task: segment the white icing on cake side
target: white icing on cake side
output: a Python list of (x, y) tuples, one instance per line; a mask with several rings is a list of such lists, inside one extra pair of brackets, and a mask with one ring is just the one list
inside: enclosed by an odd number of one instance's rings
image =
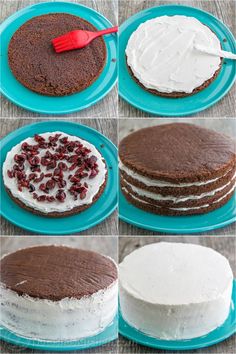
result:
[(1, 324), (10, 330), (24, 337), (34, 339), (48, 341), (65, 341), (76, 340), (95, 335), (103, 331), (112, 321), (116, 315), (117, 309), (118, 281), (116, 281), (108, 288), (100, 291), (90, 296), (80, 299), (68, 298), (58, 301), (36, 299), (29, 296), (20, 296), (15, 292), (6, 288), (2, 283), (0, 283), (1, 295), (0, 293), (1, 303)]
[(179, 92), (190, 93), (205, 82), (213, 77), (216, 71), (220, 68), (221, 58), (210, 55), (199, 51), (195, 49), (195, 45), (199, 45), (212, 48), (217, 50), (221, 49), (220, 41), (214, 33), (206, 26), (195, 18), (177, 15), (175, 16), (161, 16), (147, 21), (141, 24), (132, 34), (129, 39), (126, 49), (127, 62), (136, 78), (147, 88), (156, 90), (165, 93)]
[[(88, 191), (85, 198), (74, 200), (74, 197), (68, 191), (66, 192), (67, 196), (63, 203), (56, 200), (52, 202), (40, 202), (33, 198), (32, 195), (27, 188), (23, 188), (22, 192), (19, 191), (15, 178), (9, 178), (6, 170), (11, 170), (13, 165), (15, 164), (14, 159), (14, 155), (20, 153), (21, 149), (21, 145), (24, 141), (30, 144), (36, 144), (36, 143), (33, 137), (28, 138), (15, 145), (7, 154), (3, 167), (3, 178), (5, 186), (10, 190), (13, 196), (28, 206), (44, 213), (57, 212), (62, 212), (74, 209), (73, 208), (92, 203), (94, 196), (98, 193), (99, 189), (105, 181), (107, 170), (103, 158), (95, 146), (79, 137), (69, 135), (62, 132), (50, 132), (41, 134), (39, 135), (47, 139), (50, 135), (61, 134), (60, 138), (69, 137), (70, 141), (74, 141), (78, 140), (87, 148), (91, 150), (89, 157), (93, 155), (97, 157), (97, 161), (99, 172), (97, 176), (91, 179), (88, 177), (83, 178), (81, 182), (87, 182), (88, 186)], [(69, 170), (64, 172), (65, 179), (67, 183), (66, 189), (69, 187), (70, 183), (68, 176), (73, 173)], [(46, 166), (41, 166), (41, 172), (50, 173), (50, 170), (46, 170)], [(39, 158), (46, 154), (45, 153), (47, 149), (40, 151)], [(29, 163), (25, 171), (27, 174), (31, 173)], [(55, 196), (57, 188), (55, 188), (49, 195)], [(44, 193), (36, 189), (39, 195)], [(74, 155), (73, 151), (70, 155)], [(38, 185), (39, 188), (40, 183)]]
[(224, 174), (222, 176), (212, 179), (204, 181), (195, 182), (183, 183), (172, 183), (167, 181), (154, 179), (155, 178), (146, 177), (131, 169), (126, 166), (120, 161), (119, 163), (119, 167), (121, 171), (123, 171), (129, 176), (135, 180), (144, 184), (147, 186), (158, 187), (170, 187), (181, 188), (197, 186), (203, 186), (214, 182), (225, 176), (230, 172), (228, 171)]
[[(37, 340), (50, 341), (64, 341), (77, 340), (101, 333), (114, 319), (117, 312), (118, 302), (118, 280), (115, 280), (108, 288), (100, 290), (90, 296), (85, 296), (80, 299), (72, 298), (65, 298), (59, 301), (35, 298), (27, 295), (18, 296), (17, 292), (7, 289), (4, 283), (0, 282), (0, 295), (1, 313), (0, 324), (11, 331), (20, 335), (23, 337)], [(114, 260), (110, 257), (104, 256), (113, 262), (117, 266)], [(4, 254), (2, 259), (8, 255)]]
[(125, 320), (134, 327), (152, 336), (165, 339), (187, 339), (205, 335), (222, 324), (228, 316), (231, 299), (233, 275), (229, 263), (225, 257), (212, 249), (193, 244), (171, 243), (162, 242), (145, 246), (133, 252), (124, 259), (119, 268), (121, 310)]
[(217, 193), (223, 190), (227, 187), (232, 183), (236, 176), (235, 174), (234, 177), (228, 182), (226, 184), (211, 191), (203, 193), (199, 195), (193, 195), (179, 196), (163, 195), (145, 190), (135, 186), (131, 184), (125, 179), (124, 180), (127, 185), (131, 188), (132, 192), (136, 192), (139, 196), (149, 198), (154, 200), (155, 201), (168, 201), (172, 202), (176, 204), (187, 201), (196, 200), (196, 201), (206, 197), (211, 197), (215, 195)]

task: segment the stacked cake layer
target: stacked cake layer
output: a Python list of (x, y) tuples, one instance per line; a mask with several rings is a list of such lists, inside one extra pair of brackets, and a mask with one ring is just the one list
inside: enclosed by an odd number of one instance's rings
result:
[(122, 191), (127, 199), (136, 206), (155, 213), (169, 215), (183, 215), (203, 213), (218, 208), (227, 202), (233, 194), (235, 187), (235, 163), (236, 159), (235, 150), (235, 143), (229, 138), (213, 131), (189, 124), (176, 123), (163, 125), (142, 129), (124, 138), (120, 144), (120, 170)]

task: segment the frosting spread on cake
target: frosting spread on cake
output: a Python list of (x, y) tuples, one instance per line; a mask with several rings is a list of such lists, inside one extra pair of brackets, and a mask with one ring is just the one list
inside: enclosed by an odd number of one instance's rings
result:
[(214, 33), (205, 25), (195, 18), (178, 15), (173, 16), (161, 16), (147, 21), (141, 24), (132, 34), (128, 42), (126, 49), (127, 62), (134, 75), (146, 88), (155, 90), (165, 93), (179, 92), (190, 93), (205, 82), (213, 77), (216, 71), (220, 68), (221, 58), (205, 53), (198, 51), (194, 46), (199, 45), (212, 48), (217, 50), (221, 49), (220, 41)]
[[(131, 190), (141, 196), (142, 196), (158, 201), (170, 201), (174, 203), (178, 203), (183, 202), (190, 200), (199, 200), (203, 198), (208, 197), (214, 196), (217, 192), (219, 192), (223, 190), (228, 186), (235, 180), (236, 174), (235, 174), (232, 180), (231, 180), (224, 185), (212, 191), (206, 192), (199, 195), (195, 195), (179, 196), (178, 197), (170, 195), (163, 195), (151, 192), (137, 187), (131, 184), (124, 179), (125, 183), (131, 188)], [(233, 188), (234, 190), (234, 185)]]
[[(62, 132), (48, 132), (39, 135), (48, 143), (50, 136), (54, 137), (58, 134), (59, 136), (57, 149), (66, 145), (59, 142), (64, 138), (71, 142), (78, 142), (83, 150), (88, 148), (86, 158), (93, 158), (97, 166), (92, 170), (96, 173), (91, 177), (92, 168), (87, 171), (83, 170), (80, 179), (77, 175), (77, 180), (81, 185), (80, 192), (76, 192), (76, 196), (68, 191), (75, 183), (70, 178), (75, 175), (77, 170), (82, 166), (76, 160), (77, 166), (73, 165), (74, 163), (69, 160), (58, 158), (54, 167), (48, 169), (48, 166), (42, 164), (42, 159), (50, 161), (44, 157), (48, 150), (50, 154), (55, 155), (56, 153), (55, 147), (51, 146), (46, 148), (39, 148), (37, 156), (40, 160), (40, 172), (36, 171), (32, 171), (33, 166), (29, 163), (27, 159), (24, 162), (24, 171), (28, 179), (30, 174), (36, 173), (36, 179), (32, 179), (33, 191), (24, 187), (19, 190), (19, 186), (17, 178), (12, 177), (11, 171), (16, 163), (15, 156), (24, 154), (24, 150), (22, 150), (22, 144), (25, 143), (33, 146), (38, 145), (34, 137), (29, 137), (12, 148), (7, 154), (6, 159), (3, 165), (3, 177), (5, 186), (9, 189), (13, 197), (17, 198), (26, 205), (34, 209), (45, 213), (56, 212), (61, 212), (71, 210), (76, 207), (92, 203), (94, 198), (105, 181), (107, 170), (103, 158), (94, 145), (78, 137), (69, 135)], [(58, 167), (60, 162), (64, 164), (61, 169), (65, 186), (61, 185), (56, 181), (54, 187), (49, 190), (41, 190), (40, 184), (46, 185), (49, 180), (58, 177), (54, 177), (55, 171)], [(65, 154), (68, 158), (81, 157), (80, 153), (76, 153), (76, 147), (70, 151), (66, 150)], [(53, 198), (53, 201), (41, 201), (33, 196), (35, 192), (39, 198), (42, 194)], [(66, 195), (65, 199), (61, 201), (56, 198), (59, 189), (63, 190)], [(44, 177), (42, 179), (40, 177), (43, 172)], [(38, 183), (37, 178), (41, 179)]]
[(121, 171), (123, 171), (134, 179), (142, 183), (147, 186), (158, 187), (176, 187), (180, 188), (206, 185), (216, 181), (223, 177), (227, 175), (228, 171), (226, 173), (219, 177), (204, 181), (193, 182), (189, 183), (172, 183), (167, 181), (154, 179), (155, 178), (150, 178), (146, 176), (144, 176), (126, 166), (120, 161), (119, 163), (119, 167)]
[(226, 320), (229, 312), (231, 299), (233, 275), (229, 263), (225, 257), (212, 249), (198, 245), (190, 244), (161, 242), (142, 247), (128, 255), (119, 266), (120, 282), (120, 300), (122, 315), (127, 322), (134, 327), (152, 336), (165, 339), (187, 339), (205, 335), (219, 326)]
[(1, 260), (1, 268), (4, 275), (1, 279), (0, 285), (1, 313), (1, 324), (8, 329), (24, 337), (47, 341), (61, 341), (76, 340), (98, 334), (113, 321), (117, 310), (118, 287), (117, 272), (117, 266), (111, 258), (94, 252), (76, 249), (63, 246), (50, 245), (48, 246), (35, 246), (6, 255)]

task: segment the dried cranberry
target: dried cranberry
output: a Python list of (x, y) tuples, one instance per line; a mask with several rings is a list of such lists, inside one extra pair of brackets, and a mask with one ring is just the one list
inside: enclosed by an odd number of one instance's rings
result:
[(35, 156), (30, 158), (29, 157), (28, 161), (31, 166), (38, 166), (38, 165), (40, 161), (39, 157)]
[(58, 164), (58, 168), (63, 169), (61, 170), (66, 171), (68, 169), (67, 165), (63, 162), (59, 162)]
[(49, 150), (47, 150), (44, 157), (48, 159), (49, 157), (50, 159), (54, 156), (53, 155)]
[(34, 180), (35, 183), (38, 183), (42, 181), (44, 177), (44, 173), (41, 173), (39, 177)]
[(37, 193), (33, 193), (33, 199), (37, 199), (38, 197)]
[(52, 196), (47, 196), (46, 199), (48, 202), (52, 202), (56, 199)]
[(70, 141), (66, 147), (69, 152), (73, 152), (73, 151), (75, 147), (75, 142), (71, 141), (71, 143)]
[(56, 166), (56, 161), (51, 161), (51, 162), (47, 164), (47, 170), (52, 169), (54, 169)]
[(65, 187), (67, 183), (66, 182), (65, 180), (62, 180), (58, 181), (58, 187), (61, 188)]
[(68, 160), (70, 163), (75, 163), (76, 161), (76, 164), (78, 160), (78, 156), (77, 155), (73, 155), (69, 157)]
[(37, 174), (35, 173), (30, 173), (28, 177), (29, 181), (34, 180), (37, 176)]
[(59, 176), (61, 171), (59, 168), (56, 168), (54, 171), (53, 175), (55, 176)]
[(45, 191), (46, 187), (46, 186), (43, 182), (41, 185), (40, 183), (39, 189), (43, 191)]
[(13, 171), (7, 170), (7, 174), (9, 178), (13, 178), (14, 176), (13, 175)]
[(74, 170), (77, 166), (77, 163), (73, 163), (75, 164), (72, 164), (69, 168), (70, 171)]
[(74, 183), (80, 182), (80, 178), (76, 177), (77, 176), (72, 176), (70, 179), (71, 182)]
[(59, 140), (62, 144), (66, 144), (68, 141), (68, 137), (64, 137)]
[(52, 177), (52, 173), (48, 173), (44, 175), (46, 176), (44, 177)]
[(91, 172), (89, 176), (90, 180), (91, 179), (97, 176), (98, 172), (95, 170), (91, 170)]
[(80, 199), (85, 199), (86, 195), (86, 191), (84, 191), (80, 193)]
[(17, 154), (15, 155), (14, 156), (14, 160), (15, 162), (20, 164), (24, 163), (24, 162), (26, 158), (24, 155)]
[(24, 165), (18, 165), (14, 164), (13, 167), (13, 171), (23, 171), (24, 169)]
[(29, 192), (31, 193), (35, 191), (35, 187), (31, 184), (29, 184)]
[(26, 150), (28, 147), (29, 146), (27, 142), (23, 142), (25, 143), (22, 143), (21, 148), (22, 150)]
[(59, 189), (56, 195), (56, 199), (61, 202), (65, 202), (64, 201), (66, 197), (66, 196), (65, 192), (61, 189)]
[(32, 172), (41, 172), (41, 170), (40, 165), (34, 165), (36, 166), (31, 166), (30, 168)]
[(43, 166), (47, 166), (50, 162), (50, 160), (45, 157), (42, 157), (41, 159), (41, 163)]
[(44, 142), (45, 140), (46, 139), (41, 136), (37, 134), (34, 135), (34, 140), (37, 142)]
[(52, 180), (48, 180), (46, 184), (46, 188), (49, 189), (49, 190), (54, 188), (56, 183), (55, 182), (55, 181), (51, 179)]
[(38, 196), (37, 199), (39, 201), (45, 201), (47, 197), (46, 195), (40, 195), (42, 196)]

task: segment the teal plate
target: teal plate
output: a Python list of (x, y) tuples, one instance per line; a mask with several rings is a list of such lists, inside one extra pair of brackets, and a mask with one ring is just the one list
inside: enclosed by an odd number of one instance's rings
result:
[(236, 194), (223, 206), (211, 212), (204, 214), (189, 216), (164, 216), (150, 213), (136, 207), (127, 201), (120, 189), (119, 196), (119, 215), (120, 219), (128, 223), (144, 229), (166, 233), (185, 234), (197, 233), (221, 228), (236, 221)]
[(8, 196), (3, 183), (2, 173), (1, 176), (1, 199), (0, 214), (10, 222), (22, 228), (38, 234), (56, 235), (67, 234), (71, 234), (85, 230), (94, 226), (102, 221), (110, 215), (117, 208), (117, 149), (110, 140), (97, 131), (84, 125), (62, 121), (47, 121), (24, 126), (24, 127), (14, 131), (1, 140), (1, 147), (0, 151), (1, 161), (1, 169), (7, 153), (13, 146), (28, 137), (32, 136), (36, 133), (40, 134), (44, 132), (62, 131), (68, 134), (74, 135), (86, 140), (93, 144), (101, 153), (105, 160), (108, 167), (108, 173), (107, 184), (104, 191), (99, 199), (89, 208), (81, 213), (70, 216), (57, 218), (49, 218), (33, 214), (20, 207)]
[(133, 341), (145, 346), (160, 349), (172, 351), (181, 351), (197, 349), (208, 347), (216, 344), (228, 338), (233, 335), (236, 331), (236, 279), (234, 281), (231, 306), (229, 315), (227, 319), (224, 324), (208, 334), (204, 336), (192, 339), (186, 340), (177, 341), (167, 340), (162, 340), (148, 336), (132, 327), (123, 319), (121, 312), (119, 312), (119, 333), (123, 336)]
[(1, 339), (9, 343), (23, 347), (52, 352), (52, 351), (61, 352), (79, 350), (87, 349), (97, 347), (108, 343), (117, 339), (117, 324), (118, 320), (117, 315), (112, 323), (101, 333), (95, 336), (86, 338), (87, 339), (82, 339), (78, 341), (62, 342), (53, 342), (33, 340), (27, 338), (21, 337), (6, 329), (7, 328), (0, 327), (0, 339)]
[(18, 82), (12, 74), (8, 64), (7, 52), (10, 39), (14, 33), (23, 23), (32, 18), (43, 14), (61, 12), (72, 14), (85, 19), (94, 25), (98, 29), (105, 29), (113, 25), (104, 17), (93, 9), (86, 7), (82, 5), (68, 2), (46, 2), (36, 4), (22, 9), (11, 16), (1, 24), (0, 28), (1, 46), (0, 65), (1, 69), (0, 86), (0, 92), (7, 98), (15, 104), (25, 109), (43, 114), (67, 114), (84, 109), (94, 104), (103, 98), (112, 88), (115, 84), (117, 79), (116, 48), (117, 44), (117, 35), (115, 34), (104, 36), (107, 50), (107, 57), (106, 64), (101, 74), (95, 82), (89, 87), (79, 93), (68, 96), (60, 97), (53, 97), (40, 95), (31, 91)]
[(234, 37), (228, 28), (219, 20), (210, 14), (199, 9), (180, 5), (166, 5), (146, 9), (136, 14), (123, 23), (120, 28), (119, 45), (119, 95), (130, 104), (137, 108), (153, 115), (166, 116), (181, 116), (193, 114), (208, 108), (225, 96), (232, 86), (236, 77), (236, 62), (232, 60), (225, 60), (219, 75), (207, 88), (194, 95), (182, 98), (167, 98), (158, 96), (150, 93), (139, 86), (130, 75), (127, 68), (125, 54), (125, 50), (129, 38), (141, 23), (153, 18), (165, 15), (180, 15), (191, 16), (196, 18), (213, 30), (219, 39), (224, 50), (236, 53), (236, 43)]

